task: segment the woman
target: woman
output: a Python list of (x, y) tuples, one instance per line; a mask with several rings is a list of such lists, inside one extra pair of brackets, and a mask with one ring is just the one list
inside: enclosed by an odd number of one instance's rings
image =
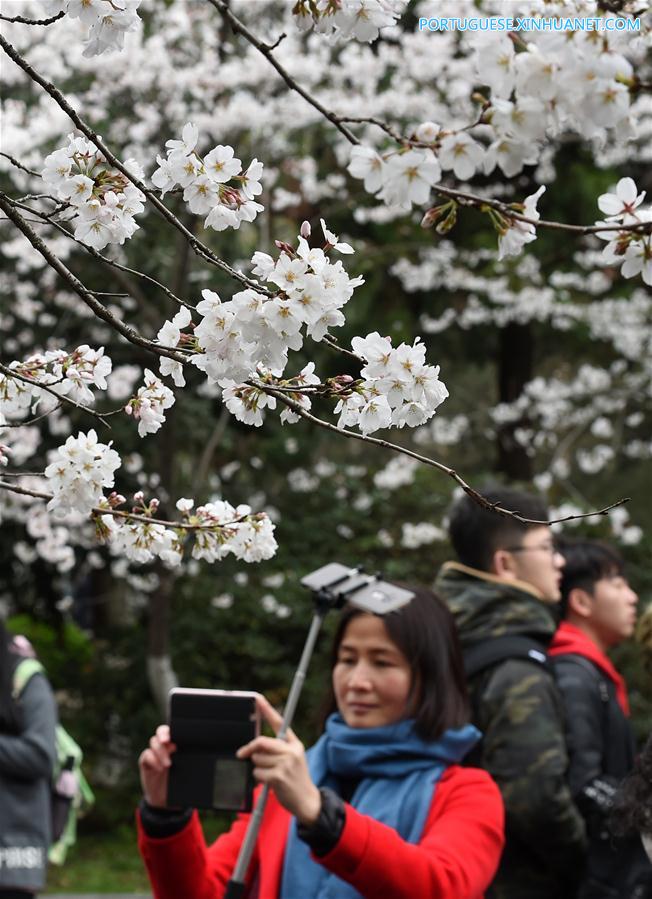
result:
[[(433, 593), (418, 588), (414, 599), (401, 609), (381, 618), (351, 607), (344, 611), (335, 636), (332, 660), (333, 713), (327, 719), (323, 736), (308, 753), (293, 732), (284, 740), (261, 735), (238, 751), (238, 757), (252, 759), (255, 779), (272, 787), (250, 870), (251, 884), (248, 896), (265, 899), (308, 899), (312, 897), (398, 899), (479, 899), (496, 871), (503, 844), (503, 809), (499, 791), (486, 772), (457, 766), (480, 734), (469, 724), (460, 648), (449, 611)], [(220, 899), (232, 872), (249, 818), (240, 815), (231, 830), (206, 849), (196, 812), (174, 813), (164, 808), (172, 745), (167, 726), (160, 726), (139, 760), (145, 799), (139, 813), (139, 843), (157, 899)], [(281, 716), (260, 696), (260, 711), (276, 733), (281, 726)]]
[(27, 899), (45, 886), (48, 847), (50, 842), (50, 784), (55, 755), (56, 706), (49, 683), (43, 674), (33, 674), (18, 697), (14, 693), (14, 672), (20, 661), (34, 655), (29, 642), (21, 637), (10, 637), (0, 620), (0, 899)]

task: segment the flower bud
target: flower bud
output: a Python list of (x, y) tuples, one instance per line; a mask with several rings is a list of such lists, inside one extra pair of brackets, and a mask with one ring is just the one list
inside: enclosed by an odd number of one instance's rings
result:
[(309, 221), (303, 221), (300, 230), (300, 236), (306, 239), (311, 236), (311, 227)]
[(133, 497), (134, 501), (138, 503), (143, 501), (144, 497), (144, 492), (142, 491), (137, 491), (134, 495)]

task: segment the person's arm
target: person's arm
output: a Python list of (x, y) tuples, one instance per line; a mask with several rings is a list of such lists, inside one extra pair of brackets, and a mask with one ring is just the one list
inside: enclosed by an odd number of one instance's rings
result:
[(479, 725), (484, 732), (483, 751), (483, 766), (493, 777), (500, 788), (505, 805), (507, 837), (513, 834), (550, 868), (565, 877), (583, 863), (586, 846), (586, 832), (583, 818), (574, 802), (566, 779), (568, 766), (561, 701), (551, 674), (529, 662), (510, 660), (499, 665), (491, 676), (483, 692), (480, 703), (482, 718)]
[[(233, 871), (248, 822), (249, 815), (239, 816), (229, 831), (218, 838), (210, 847), (206, 847), (203, 831), (196, 810), (178, 831), (166, 837), (152, 837), (145, 830), (140, 809), (137, 817), (139, 850), (146, 866), (155, 899), (178, 899), (182, 896), (194, 899), (221, 899)], [(255, 871), (256, 863), (255, 858), (250, 869)]]
[(18, 735), (0, 734), (0, 772), (7, 777), (31, 781), (51, 776), (55, 759), (56, 706), (50, 685), (46, 677), (41, 674), (34, 674), (27, 683), (20, 698), (23, 714), (24, 730)]
[(452, 768), (438, 783), (423, 835), (418, 845), (407, 843), (395, 830), (345, 804), (345, 825), (338, 842), (327, 855), (312, 858), (352, 886), (368, 899), (413, 899), (418, 896), (430, 899), (476, 899), (484, 893), (497, 869), (504, 841), (502, 800), (498, 789), (486, 772), (473, 769)]
[(593, 675), (575, 662), (561, 657), (555, 661), (556, 681), (562, 697), (565, 709), (566, 736), (569, 759), (568, 779), (572, 795), (587, 819), (597, 815), (598, 821), (610, 812), (619, 781), (603, 772), (605, 702), (600, 693), (600, 686), (597, 673)]
[[(138, 846), (147, 869), (155, 899), (178, 899), (182, 896), (194, 899), (221, 899), (236, 862), (249, 817), (245, 815), (239, 815), (230, 830), (221, 836), (210, 847), (206, 847), (203, 831), (196, 811), (167, 809), (166, 802), (168, 779), (172, 755), (177, 748), (170, 738), (170, 728), (162, 724), (150, 740), (149, 747), (140, 754), (139, 767), (144, 799), (137, 813)], [(250, 870), (257, 868), (254, 860)]]

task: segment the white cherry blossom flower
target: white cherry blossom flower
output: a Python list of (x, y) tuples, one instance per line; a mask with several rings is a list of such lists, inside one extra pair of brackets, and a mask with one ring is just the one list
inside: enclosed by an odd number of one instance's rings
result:
[(384, 185), (380, 196), (390, 205), (405, 209), (409, 209), (413, 203), (421, 205), (427, 201), (431, 188), (440, 180), (441, 172), (438, 160), (431, 151), (413, 149), (403, 153), (396, 153), (386, 162), (384, 177)]
[(425, 143), (434, 143), (441, 129), (441, 126), (431, 121), (427, 121), (420, 124), (415, 130), (415, 136), (418, 141)]
[(598, 207), (605, 214), (607, 221), (623, 218), (625, 222), (630, 222), (635, 209), (643, 202), (646, 195), (645, 190), (639, 194), (634, 180), (629, 176), (618, 180), (615, 191), (602, 194), (598, 199)]
[(376, 193), (383, 185), (385, 178), (384, 172), (385, 164), (380, 155), (374, 149), (358, 145), (352, 148), (348, 171), (353, 177), (364, 181), (365, 190), (370, 193)]
[(354, 253), (354, 249), (347, 243), (339, 243), (339, 237), (327, 229), (324, 219), (320, 219), (320, 220), (326, 243), (332, 248), (342, 253), (347, 254)]
[[(499, 236), (499, 250), (498, 259), (501, 260), (507, 256), (518, 255), (522, 250), (524, 245), (536, 239), (535, 225), (515, 219), (505, 233)], [(536, 207), (538, 200), (545, 190), (543, 184), (536, 192), (525, 199), (523, 215), (529, 218), (537, 220), (541, 217)]]
[(442, 141), (438, 153), (438, 159), (443, 169), (452, 169), (457, 178), (468, 181), (481, 166), (484, 155), (484, 150), (482, 146), (471, 138), (465, 131), (445, 137)]
[[(235, 175), (240, 173), (242, 166), (241, 161), (234, 157), (234, 150), (231, 146), (218, 145), (204, 157), (204, 164), (207, 174), (215, 181), (221, 183), (226, 183)], [(261, 168), (262, 172), (262, 164), (258, 163)]]

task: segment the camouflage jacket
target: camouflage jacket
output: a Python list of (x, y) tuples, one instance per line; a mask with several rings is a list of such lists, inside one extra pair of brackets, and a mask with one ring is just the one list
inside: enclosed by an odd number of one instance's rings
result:
[[(573, 896), (585, 861), (586, 839), (584, 822), (572, 799), (566, 779), (568, 759), (564, 738), (563, 708), (552, 674), (545, 666), (521, 659), (507, 659), (479, 673), (469, 684), (475, 725), (484, 733), (479, 764), (491, 773), (502, 792), (506, 813), (506, 846), (497, 876), (486, 896), (496, 899), (566, 899)], [(463, 648), (492, 637), (511, 635), (529, 636), (548, 646), (556, 627), (550, 609), (542, 602), (536, 590), (527, 583), (507, 583), (491, 575), (450, 561), (443, 566), (434, 585), (455, 616)]]

